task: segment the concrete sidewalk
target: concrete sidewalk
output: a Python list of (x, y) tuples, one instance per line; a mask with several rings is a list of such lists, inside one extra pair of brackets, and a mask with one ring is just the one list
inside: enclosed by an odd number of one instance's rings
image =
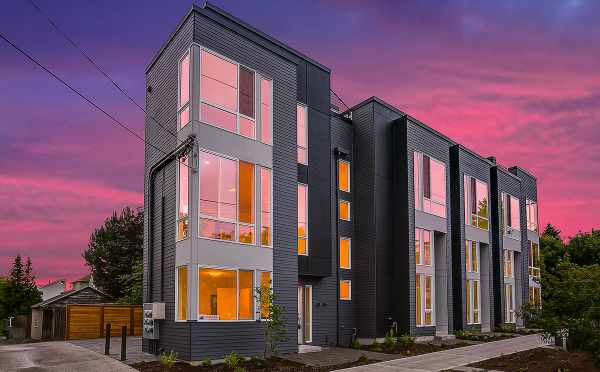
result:
[(433, 372), (450, 369), (503, 355), (531, 349), (546, 345), (541, 339), (539, 335), (536, 334), (474, 345), (410, 357), (398, 359), (362, 366), (345, 369), (344, 371), (362, 372), (383, 371), (389, 371), (406, 372), (410, 371), (423, 372)]
[[(142, 352), (142, 336), (128, 336), (126, 346), (127, 347), (125, 364), (131, 365), (140, 362), (148, 362), (158, 360), (157, 356)], [(67, 342), (88, 349), (100, 354), (104, 354), (105, 342), (105, 338), (100, 338), (96, 339), (70, 340)], [(111, 337), (110, 353), (110, 357), (120, 361), (121, 337)]]

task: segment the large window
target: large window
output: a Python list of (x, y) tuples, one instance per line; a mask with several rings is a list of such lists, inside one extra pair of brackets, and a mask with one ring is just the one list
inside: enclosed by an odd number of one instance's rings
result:
[(339, 203), (339, 217), (341, 220), (350, 221), (351, 217), (350, 216), (350, 207), (351, 203), (348, 201), (340, 200)]
[(346, 161), (340, 160), (338, 162), (338, 186), (340, 191), (350, 192), (350, 163)]
[(434, 275), (435, 272), (434, 261), (433, 231), (416, 228), (415, 231), (415, 253), (416, 275), (415, 290), (416, 288), (416, 326), (430, 326), (435, 324), (434, 313), (435, 304)]
[(272, 182), (271, 171), (266, 168), (260, 168), (261, 192), (261, 244), (264, 246), (271, 246), (272, 236), (272, 215), (271, 211), (272, 199), (271, 195), (272, 193)]
[(347, 300), (347, 301), (351, 300), (351, 281), (349, 280), (340, 280), (339, 284), (340, 288), (339, 287), (340, 296), (340, 300)]
[(345, 269), (351, 269), (351, 239), (344, 237), (340, 237), (339, 246), (339, 264), (340, 268)]
[(298, 103), (297, 108), (297, 162), (303, 164), (308, 164), (308, 148), (307, 141), (308, 143), (307, 127), (308, 123), (307, 122), (308, 115), (307, 114), (307, 107)]
[(466, 316), (468, 324), (480, 324), (480, 247), (478, 242), (475, 241), (465, 240), (466, 284)]
[(540, 277), (540, 255), (539, 244), (529, 241), (529, 269), (528, 271), (530, 276), (538, 278)]
[[(272, 81), (260, 76), (250, 69), (220, 56), (203, 48), (200, 53), (200, 120), (211, 125), (254, 139), (257, 137), (257, 122), (260, 126), (259, 140), (270, 145), (272, 134)], [(255, 97), (260, 97), (259, 104)]]
[(504, 227), (504, 233), (508, 236), (518, 238), (520, 229), (520, 216), (519, 199), (511, 195), (506, 193), (502, 193), (502, 219)]
[(308, 225), (307, 221), (308, 215), (307, 207), (308, 209), (308, 186), (304, 184), (298, 184), (298, 236), (297, 245), (299, 255), (308, 255), (308, 234), (307, 229)]
[(199, 281), (198, 292), (198, 318), (202, 320), (250, 320), (254, 319), (254, 271), (246, 270), (233, 270), (209, 268), (200, 268), (198, 274)]
[(190, 107), (189, 103), (190, 99), (190, 56), (189, 52), (187, 52), (180, 60), (178, 66), (178, 117), (177, 115), (178, 123), (178, 128), (183, 128), (190, 120)]
[(488, 199), (488, 184), (470, 176), (465, 175), (464, 180), (465, 204), (465, 223), (472, 226), (487, 230), (489, 226), (488, 212), (489, 208)]
[(418, 152), (414, 152), (414, 177), (415, 199), (415, 209), (442, 217), (446, 218), (446, 167), (444, 163)]
[(538, 230), (538, 213), (537, 202), (529, 200), (526, 200), (527, 225), (528, 230), (537, 232)]
[(177, 320), (183, 321), (187, 319), (187, 284), (188, 280), (187, 275), (187, 266), (181, 266), (177, 268), (177, 297), (176, 301), (177, 305), (177, 310), (176, 312), (177, 316)]
[(186, 156), (179, 159), (178, 180), (178, 193), (177, 216), (177, 240), (185, 239), (188, 237), (189, 223), (189, 166), (188, 157)]

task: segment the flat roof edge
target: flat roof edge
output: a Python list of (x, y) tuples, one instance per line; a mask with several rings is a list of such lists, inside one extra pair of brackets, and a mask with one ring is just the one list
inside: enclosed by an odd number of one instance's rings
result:
[(519, 170), (535, 180), (537, 180), (536, 175), (535, 177), (532, 173), (525, 169), (517, 165), (510, 167), (507, 169), (512, 172), (513, 169), (518, 170)]

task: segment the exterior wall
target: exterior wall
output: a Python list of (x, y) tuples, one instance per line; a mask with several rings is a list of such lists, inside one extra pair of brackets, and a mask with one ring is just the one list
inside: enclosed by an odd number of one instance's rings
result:
[(39, 309), (32, 309), (31, 330), (31, 338), (34, 340), (41, 340), (42, 338), (42, 330), (43, 314), (43, 310)]
[[(494, 329), (496, 324), (495, 317), (495, 297), (493, 275), (494, 269), (498, 263), (493, 264), (499, 257), (492, 244), (492, 210), (491, 206), (492, 196), (492, 187), (490, 175), (491, 162), (458, 145), (451, 148), (451, 173), (452, 227), (453, 262), (454, 308), (454, 329), (478, 328), (489, 331)], [(480, 250), (480, 256), (487, 255), (480, 261), (481, 309), (481, 326), (467, 326), (466, 298), (465, 245), (465, 240), (478, 241), (483, 246)], [(488, 184), (488, 207), (489, 229), (485, 231), (465, 224), (465, 187), (464, 182), (465, 176), (474, 177)], [(484, 266), (484, 262), (489, 264)]]

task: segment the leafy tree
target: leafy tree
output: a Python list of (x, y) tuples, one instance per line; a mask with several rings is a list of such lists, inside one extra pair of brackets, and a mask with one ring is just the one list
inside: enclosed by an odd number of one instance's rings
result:
[(567, 250), (571, 260), (571, 262), (580, 266), (584, 266), (596, 264), (600, 264), (600, 230), (593, 230), (589, 233), (579, 233), (571, 238), (567, 246)]
[(121, 275), (120, 280), (123, 291), (122, 290), (123, 295), (118, 300), (118, 302), (129, 304), (142, 304), (142, 291), (143, 269), (143, 263), (141, 258), (136, 260), (132, 266), (130, 273)]
[(29, 256), (24, 266), (20, 255), (16, 255), (11, 269), (9, 278), (0, 286), (0, 313), (3, 317), (19, 315), (28, 315), (31, 311), (31, 306), (42, 301), (41, 294), (36, 285), (31, 260)]
[(287, 327), (283, 318), (284, 308), (275, 302), (276, 298), (271, 285), (270, 280), (268, 285), (256, 287), (255, 292), (255, 297), (260, 304), (261, 312), (261, 317), (266, 320), (264, 328), (264, 335), (265, 341), (264, 356), (265, 360), (269, 355), (273, 355), (277, 354), (278, 344), (287, 340)]
[(543, 235), (546, 235), (554, 238), (558, 240), (561, 240), (560, 233), (561, 235), (561, 231), (556, 228), (551, 224), (549, 222), (546, 227), (544, 231), (543, 230)]
[(542, 265), (542, 269), (553, 273), (559, 263), (568, 258), (567, 248), (563, 241), (560, 238), (559, 233), (552, 225), (548, 224), (547, 228), (540, 237), (540, 247), (542, 259), (541, 261)]
[[(136, 262), (141, 262), (143, 254), (143, 212), (141, 208), (135, 209), (125, 207), (120, 214), (115, 213), (105, 221), (103, 225), (95, 230), (91, 235), (87, 250), (83, 254), (86, 263), (91, 269), (95, 284), (113, 298), (122, 298), (125, 294), (131, 292), (124, 283), (124, 277), (132, 273), (132, 268)], [(125, 280), (128, 284), (133, 282)]]

